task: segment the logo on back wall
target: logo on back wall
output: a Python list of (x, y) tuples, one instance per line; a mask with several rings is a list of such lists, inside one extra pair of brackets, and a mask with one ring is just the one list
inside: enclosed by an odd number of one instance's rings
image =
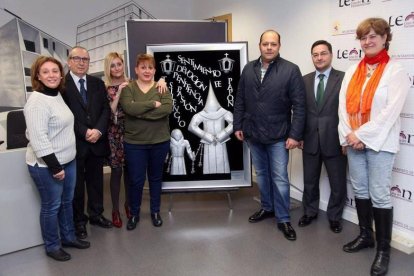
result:
[(414, 232), (414, 226), (411, 226), (408, 224), (400, 221), (394, 220), (393, 223), (395, 225), (408, 230)]
[(350, 50), (344, 50), (338, 49), (336, 58), (339, 59), (347, 59), (351, 61), (357, 61), (361, 59), (362, 55), (362, 50), (358, 50), (355, 48), (354, 48)]
[(401, 53), (399, 54), (393, 54), (392, 53), (391, 58), (396, 59), (400, 59), (404, 60), (409, 59), (409, 60), (414, 59), (414, 53)]
[(340, 8), (349, 7), (357, 7), (369, 5), (371, 4), (371, 0), (339, 0), (339, 6)]
[(393, 167), (392, 171), (396, 173), (405, 174), (405, 175), (414, 176), (414, 171), (409, 169), (401, 168), (397, 167)]
[(391, 187), (391, 196), (398, 199), (410, 202), (412, 202), (412, 191), (406, 189), (402, 189), (397, 185)]
[(355, 29), (343, 29), (342, 23), (339, 21), (337, 20), (333, 22), (331, 32), (332, 30), (332, 35), (336, 35), (334, 36), (341, 35), (355, 35)]
[(404, 26), (407, 27), (414, 27), (414, 12), (411, 12), (405, 19), (405, 21)]
[(414, 27), (414, 12), (411, 12), (411, 13), (407, 15), (389, 16), (388, 21), (390, 27), (400, 27), (409, 28)]
[(410, 146), (414, 145), (414, 135), (406, 133), (402, 130), (400, 133), (399, 140), (400, 144), (406, 145), (410, 145)]

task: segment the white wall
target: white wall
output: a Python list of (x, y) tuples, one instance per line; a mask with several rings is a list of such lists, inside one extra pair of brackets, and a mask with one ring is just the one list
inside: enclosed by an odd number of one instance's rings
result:
[(328, 39), (330, 27), (329, 20), (329, 0), (301, 0), (297, 1), (273, 0), (260, 0), (256, 1), (246, 0), (211, 0), (207, 1), (201, 0), (193, 0), (193, 7), (192, 14), (193, 18), (209, 18), (209, 17), (232, 13), (233, 23), (233, 41), (248, 41), (249, 45), (249, 61), (258, 58), (260, 54), (258, 49), (258, 45), (260, 34), (267, 29), (276, 29), (281, 35), (281, 56), (299, 65), (301, 70), (302, 74), (308, 73), (314, 69), (310, 57), (310, 48), (313, 42), (320, 39)]

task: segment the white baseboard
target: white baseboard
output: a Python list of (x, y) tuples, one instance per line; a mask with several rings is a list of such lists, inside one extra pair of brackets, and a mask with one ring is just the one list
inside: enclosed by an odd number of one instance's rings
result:
[(394, 226), (393, 232), (391, 246), (396, 249), (401, 251), (407, 254), (413, 254), (414, 252), (414, 240), (411, 239), (407, 237), (403, 234), (396, 230)]

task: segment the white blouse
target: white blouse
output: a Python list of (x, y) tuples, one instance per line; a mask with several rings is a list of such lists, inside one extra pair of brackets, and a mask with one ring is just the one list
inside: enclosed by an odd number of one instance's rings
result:
[[(398, 152), (399, 148), (400, 118), (400, 114), (404, 105), (410, 86), (409, 76), (401, 64), (391, 59), (386, 66), (374, 96), (371, 108), (370, 120), (354, 132), (358, 139), (362, 141), (366, 147), (376, 151), (385, 151), (393, 153)], [(346, 108), (346, 95), (348, 86), (356, 69), (359, 64), (355, 64), (346, 71), (341, 87), (339, 99), (339, 123), (338, 127), (340, 142), (342, 146), (347, 146), (346, 137), (352, 130), (349, 123), (348, 114)], [(363, 88), (364, 89), (367, 82), (367, 79)]]

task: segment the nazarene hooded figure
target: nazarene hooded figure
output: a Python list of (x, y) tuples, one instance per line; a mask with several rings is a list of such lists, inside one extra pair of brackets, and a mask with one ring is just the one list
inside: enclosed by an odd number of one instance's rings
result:
[[(201, 143), (204, 148), (203, 153), (203, 174), (213, 174), (230, 173), (230, 169), (226, 144), (230, 137), (233, 131), (233, 114), (229, 111), (221, 107), (214, 93), (211, 83), (210, 84), (206, 104), (203, 110), (193, 116), (189, 125), (188, 130), (194, 134), (201, 138)], [(204, 128), (202, 129), (198, 126), (202, 123)]]
[(184, 139), (182, 132), (178, 129), (174, 129), (171, 133), (170, 146), (170, 150), (171, 154), (169, 162), (169, 169), (170, 175), (187, 175), (185, 163), (185, 151), (190, 159), (190, 160), (194, 161), (196, 155), (192, 152), (190, 144), (188, 140)]

